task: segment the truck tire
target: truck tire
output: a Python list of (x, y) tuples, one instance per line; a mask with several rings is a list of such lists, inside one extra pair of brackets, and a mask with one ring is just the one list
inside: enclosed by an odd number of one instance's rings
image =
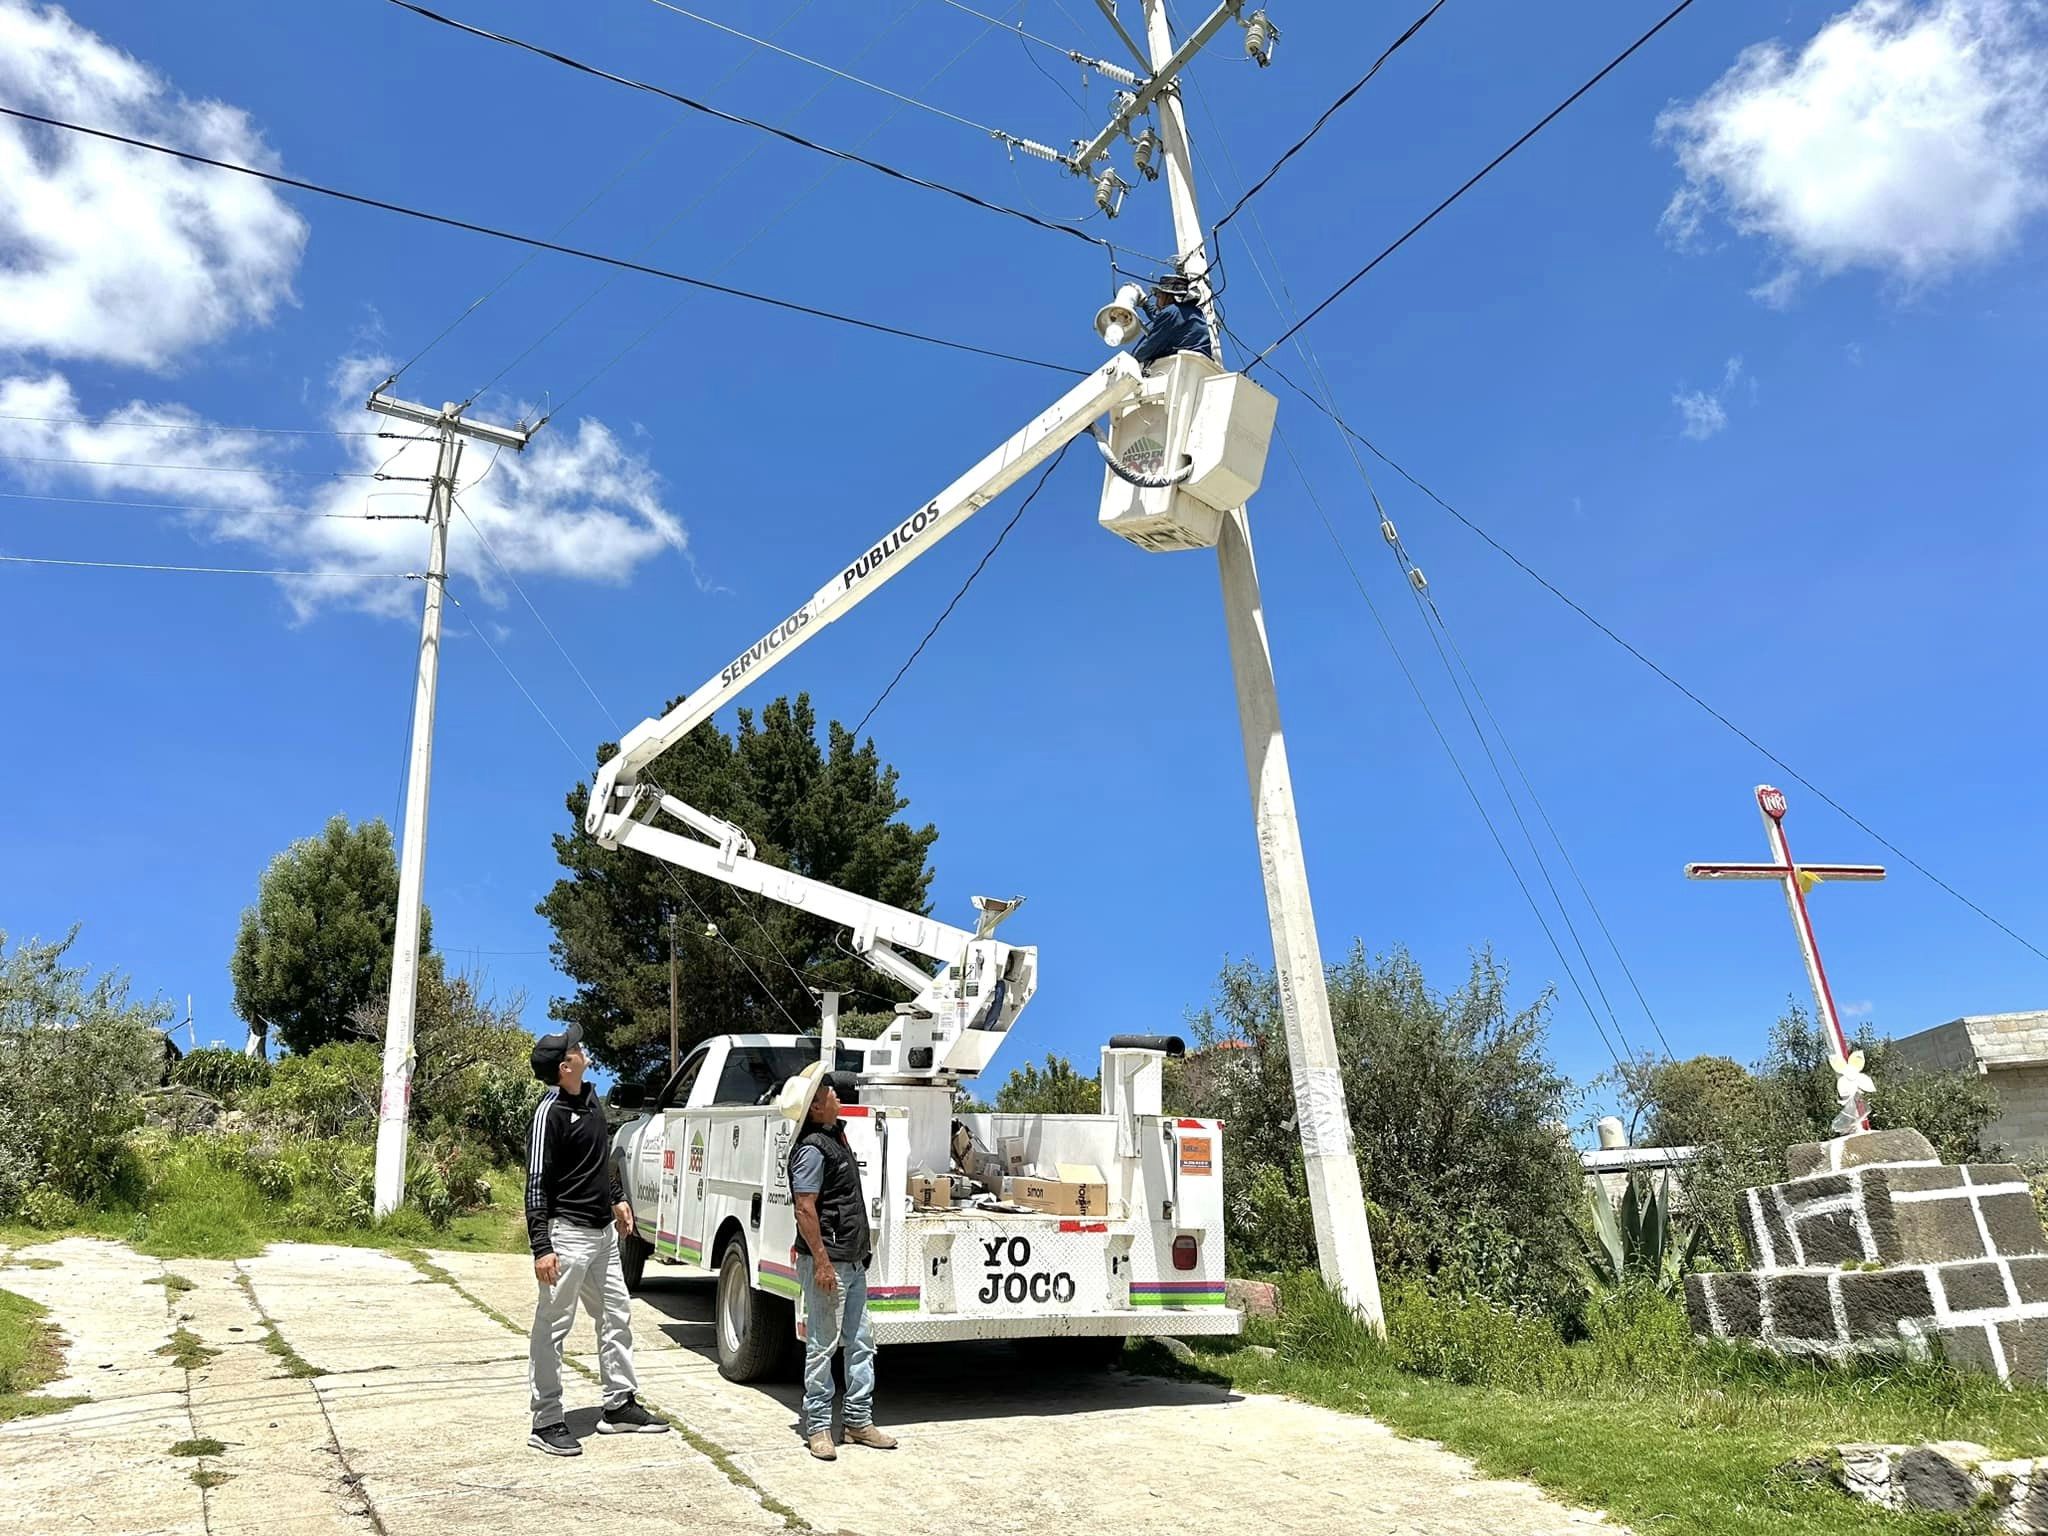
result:
[(779, 1378), (784, 1373), (794, 1350), (794, 1314), (790, 1302), (753, 1288), (744, 1241), (735, 1240), (724, 1249), (718, 1272), (716, 1316), (719, 1373), (727, 1380), (745, 1383)]
[(650, 1245), (636, 1234), (621, 1238), (619, 1246), (620, 1263), (624, 1281), (629, 1293), (637, 1294), (642, 1288), (647, 1263), (652, 1251)]

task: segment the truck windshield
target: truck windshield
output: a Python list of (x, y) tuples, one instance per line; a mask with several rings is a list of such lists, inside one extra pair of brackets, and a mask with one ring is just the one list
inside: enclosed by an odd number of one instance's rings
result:
[[(730, 1051), (720, 1075), (712, 1103), (720, 1105), (755, 1105), (771, 1101), (785, 1081), (818, 1057), (822, 1042), (812, 1041), (804, 1044), (780, 1046), (736, 1046)], [(863, 1068), (863, 1053), (843, 1046), (836, 1051), (836, 1071), (858, 1074)]]

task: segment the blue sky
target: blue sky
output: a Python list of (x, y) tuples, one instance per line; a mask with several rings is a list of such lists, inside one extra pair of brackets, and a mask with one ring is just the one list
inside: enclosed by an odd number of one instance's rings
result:
[[(2044, 164), (2041, 32), (2016, 3), (1699, 5), (1306, 330), (1345, 414), (1423, 480), (1884, 835), (2045, 949), (2040, 709)], [(548, 839), (589, 748), (700, 681), (1061, 389), (1055, 376), (698, 296), (569, 404), (525, 463), (503, 462), (464, 499), (598, 698), (457, 521), (426, 884), (440, 946), (543, 1008), (559, 989), (533, 905), (556, 875)], [(550, 234), (625, 167), (564, 238), (823, 306), (1088, 368), (1105, 355), (1088, 326), (1111, 281), (1102, 252), (451, 32), (388, 5), (34, 8), (0, 0), (0, 98), (519, 230)], [(413, 486), (315, 477), (424, 451), (369, 439), (113, 431), (103, 418), (361, 431), (360, 395), (522, 260), (516, 248), (324, 200), (63, 144), (43, 147), (34, 195), (0, 193), (0, 240), (32, 253), (0, 281), (0, 399), (7, 413), (103, 423), (0, 422), (0, 553), (48, 558), (270, 569), (418, 570), (424, 531), (359, 515), (410, 508)], [(1042, 990), (1004, 1064), (1178, 1021), (1230, 955), (1270, 956), (1212, 558), (1144, 555), (1094, 528), (1099, 471), (1075, 453), (870, 728), (938, 842), (937, 912), (961, 921), (971, 892), (1030, 895), (1005, 936), (1041, 946)], [(200, 1035), (239, 1041), (225, 961), (266, 859), (328, 818), (398, 814), (419, 586), (4, 565), (0, 617), (12, 725), (0, 767), (0, 925), (17, 937), (85, 924), (78, 954), (195, 1005)], [(1886, 1033), (2048, 1000), (2048, 965), (1891, 856), (1376, 464), (1378, 489), (1674, 1049), (1752, 1057), (1802, 971), (1775, 893), (1684, 882), (1687, 859), (1764, 857), (1750, 786), (1783, 782), (1802, 856), (1893, 865), (1886, 885), (1822, 890), (1815, 911), (1838, 997)], [(1556, 982), (1555, 1054), (1583, 1080), (1610, 1060), (1281, 451), (1252, 512), (1324, 949), (1409, 945), (1441, 986), (1491, 942), (1525, 998)], [(1453, 1), (1252, 205), (1297, 301), (1319, 299), (1662, 13), (1633, 2), (1536, 11)], [(645, 1), (473, 3), (454, 13), (772, 121), (1058, 220), (1088, 213), (1087, 188), (1053, 167)], [(1111, 88), (1057, 59), (936, 0), (855, 7), (707, 0), (692, 8), (990, 126), (1061, 145), (1104, 116)], [(1193, 70), (1191, 128), (1212, 219), (1421, 9), (1291, 4), (1274, 68), (1251, 68), (1228, 33)], [(843, 720), (861, 716), (1014, 506), (1005, 499), (778, 671), (751, 702), (801, 688)], [(1283, 389), (1280, 423), (1466, 769), (1544, 895), (1335, 431)], [(606, 273), (543, 255), (405, 375), (415, 398), (462, 398), (526, 350)], [(508, 370), (478, 408), (501, 421), (567, 397), (684, 295), (626, 275)], [(1248, 255), (1249, 217), (1225, 235), (1226, 319), (1259, 347), (1286, 327)], [(1658, 1038), (1562, 868), (1555, 870), (1631, 1046)], [(1116, 57), (1093, 7), (1037, 1), (1002, 11), (1043, 36)], [(1107, 237), (1153, 253), (1171, 244), (1163, 185), (1140, 185)], [(29, 463), (99, 456), (176, 471)], [(229, 508), (186, 514), (65, 497)]]

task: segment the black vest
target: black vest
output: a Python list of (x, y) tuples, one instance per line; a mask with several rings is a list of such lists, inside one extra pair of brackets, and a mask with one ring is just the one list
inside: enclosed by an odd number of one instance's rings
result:
[(866, 1263), (872, 1252), (869, 1225), (857, 1161), (848, 1144), (842, 1124), (828, 1129), (809, 1123), (791, 1146), (790, 1161), (792, 1168), (797, 1151), (806, 1146), (814, 1147), (823, 1158), (824, 1172), (818, 1203), (820, 1230), (828, 1256), (836, 1263)]

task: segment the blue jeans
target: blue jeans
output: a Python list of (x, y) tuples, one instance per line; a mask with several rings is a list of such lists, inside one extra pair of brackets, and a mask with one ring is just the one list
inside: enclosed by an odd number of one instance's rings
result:
[(808, 1254), (799, 1254), (796, 1266), (804, 1300), (807, 1338), (804, 1377), (803, 1429), (806, 1437), (831, 1429), (834, 1386), (831, 1357), (844, 1347), (846, 1384), (843, 1425), (849, 1431), (871, 1423), (875, 1349), (867, 1308), (866, 1267), (853, 1263), (834, 1263), (839, 1286), (828, 1296), (814, 1284), (814, 1262)]

